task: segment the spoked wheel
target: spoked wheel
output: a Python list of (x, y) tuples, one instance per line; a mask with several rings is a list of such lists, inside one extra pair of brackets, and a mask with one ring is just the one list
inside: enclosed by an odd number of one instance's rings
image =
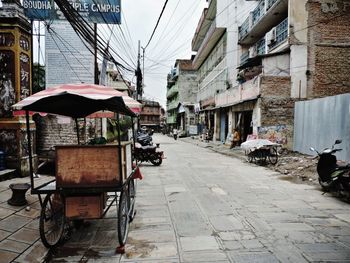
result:
[(134, 218), (135, 214), (135, 206), (136, 190), (135, 179), (130, 179), (128, 186), (129, 192), (129, 222), (132, 222)]
[(128, 234), (129, 226), (129, 215), (128, 194), (128, 190), (126, 186), (121, 192), (119, 199), (118, 218), (118, 239), (120, 246), (124, 246), (126, 242)]
[(48, 194), (45, 198), (43, 204), (40, 216), (39, 229), (41, 239), (45, 247), (50, 248), (55, 247), (60, 241), (62, 237), (64, 230), (65, 222), (64, 205), (62, 196), (58, 194)]
[(271, 149), (270, 147), (268, 158), (270, 163), (274, 165), (278, 162), (278, 156), (277, 149), (276, 147), (272, 147)]
[(162, 161), (162, 159), (161, 154), (156, 154), (158, 153), (154, 154), (151, 158), (150, 161), (153, 165), (157, 166), (161, 165)]

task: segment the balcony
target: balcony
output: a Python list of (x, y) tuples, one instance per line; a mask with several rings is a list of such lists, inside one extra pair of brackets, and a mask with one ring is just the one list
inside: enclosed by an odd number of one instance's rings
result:
[(169, 125), (170, 124), (176, 123), (176, 115), (170, 115), (172, 116), (168, 116), (166, 121)]
[(178, 100), (175, 100), (171, 101), (171, 102), (167, 104), (167, 111), (170, 111), (176, 109), (178, 106)]
[(274, 39), (269, 45), (269, 48), (270, 50), (278, 46), (288, 38), (288, 17), (281, 22), (281, 23), (276, 26), (274, 34), (275, 34)]
[(167, 99), (171, 99), (173, 97), (177, 94), (178, 94), (178, 85), (177, 84), (173, 85), (169, 90), (168, 88), (167, 95)]
[(281, 22), (284, 18), (288, 16), (288, 1), (280, 0), (261, 0), (256, 8), (251, 12), (247, 18), (240, 27), (239, 34), (240, 39), (239, 40), (239, 45), (251, 45), (255, 43), (265, 35), (272, 28), (277, 24)]

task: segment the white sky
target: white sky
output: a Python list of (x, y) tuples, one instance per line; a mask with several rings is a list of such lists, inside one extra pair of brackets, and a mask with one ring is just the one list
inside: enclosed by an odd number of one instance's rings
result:
[[(146, 98), (153, 99), (159, 102), (164, 106), (166, 105), (166, 78), (176, 59), (190, 59), (191, 55), (191, 42), (196, 28), (203, 10), (207, 5), (206, 0), (169, 0), (153, 39), (145, 51), (145, 71), (144, 78), (145, 84), (144, 95)], [(134, 51), (130, 53), (137, 56), (138, 40), (142, 41), (140, 46), (145, 47), (151, 35), (164, 4), (165, 0), (121, 0), (122, 12), (122, 23), (121, 27), (125, 34), (129, 28), (132, 40), (130, 40)]]
[[(191, 42), (196, 28), (203, 10), (207, 5), (206, 0), (169, 0), (155, 34), (145, 52), (144, 71), (144, 97), (157, 101), (165, 108), (166, 104), (166, 78), (176, 59), (190, 59), (191, 55)], [(136, 68), (138, 41), (139, 39), (141, 43), (141, 47), (145, 47), (151, 35), (166, 0), (121, 0), (122, 20), (120, 27), (116, 25), (99, 25), (100, 32), (103, 34), (105, 39), (111, 38), (110, 29), (113, 29), (114, 35), (111, 39), (111, 47), (118, 52), (131, 67)], [(38, 41), (34, 37), (34, 61), (38, 61), (38, 50), (37, 52)], [(41, 47), (40, 56), (40, 63), (44, 63), (44, 55)], [(130, 75), (125, 77), (135, 83), (135, 77)], [(41, 46), (44, 47), (44, 38), (41, 37)], [(34, 32), (37, 32), (37, 27), (34, 26)], [(40, 29), (43, 33), (43, 24)], [(118, 59), (121, 63), (126, 64)]]

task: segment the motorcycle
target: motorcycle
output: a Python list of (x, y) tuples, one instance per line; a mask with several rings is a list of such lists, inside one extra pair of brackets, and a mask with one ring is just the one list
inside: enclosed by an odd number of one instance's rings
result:
[(319, 183), (325, 192), (334, 191), (338, 192), (340, 196), (345, 196), (350, 200), (350, 164), (343, 165), (339, 165), (336, 158), (335, 153), (343, 149), (334, 149), (335, 145), (340, 144), (343, 140), (336, 140), (332, 147), (324, 149), (322, 152), (319, 152), (312, 147), (310, 147), (310, 150), (317, 153), (319, 157), (319, 160), (317, 164), (317, 172), (319, 176)]
[(137, 142), (141, 144), (143, 146), (151, 145), (153, 144), (152, 137), (152, 136), (147, 133), (138, 133), (136, 137)]
[(157, 148), (159, 148), (159, 144), (155, 145), (147, 146), (142, 146), (141, 144), (137, 143), (135, 145), (134, 155), (137, 160), (141, 162), (150, 162), (154, 165), (157, 166), (161, 165), (162, 161), (162, 160), (164, 157), (163, 151), (157, 151)]

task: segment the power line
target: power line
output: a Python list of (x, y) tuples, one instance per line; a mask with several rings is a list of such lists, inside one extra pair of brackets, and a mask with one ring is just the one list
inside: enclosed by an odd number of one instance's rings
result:
[(168, 0), (166, 0), (163, 7), (159, 17), (157, 21), (156, 25), (148, 42), (144, 49), (146, 49), (150, 43), (157, 28), (161, 18), (168, 2)]

